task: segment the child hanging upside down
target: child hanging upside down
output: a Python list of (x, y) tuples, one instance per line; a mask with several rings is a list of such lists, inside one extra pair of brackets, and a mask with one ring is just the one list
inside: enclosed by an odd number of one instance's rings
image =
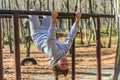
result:
[(31, 36), (33, 41), (39, 50), (40, 50), (44, 53), (49, 55), (51, 58), (50, 63), (53, 67), (53, 70), (58, 71), (56, 72), (62, 71), (65, 76), (67, 75), (68, 67), (68, 61), (66, 55), (67, 53), (70, 49), (73, 42), (73, 40), (75, 37), (77, 33), (78, 29), (78, 25), (81, 17), (81, 13), (80, 12), (76, 12), (75, 21), (71, 28), (70, 32), (69, 33), (64, 42), (65, 43), (63, 43), (56, 39), (57, 28), (56, 25), (56, 19), (59, 14), (55, 11), (51, 11), (51, 16), (43, 16), (42, 25), (40, 25), (38, 16), (36, 15), (29, 15), (29, 20), (30, 26)]

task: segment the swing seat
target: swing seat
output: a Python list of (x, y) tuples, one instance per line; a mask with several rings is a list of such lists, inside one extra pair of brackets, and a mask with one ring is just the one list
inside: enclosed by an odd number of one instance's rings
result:
[(34, 58), (28, 57), (26, 57), (21, 61), (21, 65), (24, 65), (29, 62), (32, 62), (33, 65), (36, 65), (37, 63), (37, 62)]

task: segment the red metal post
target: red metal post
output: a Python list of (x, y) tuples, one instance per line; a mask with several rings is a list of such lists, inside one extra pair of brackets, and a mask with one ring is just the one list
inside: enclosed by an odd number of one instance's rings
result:
[(0, 80), (3, 80), (3, 59), (2, 46), (2, 34), (1, 21), (1, 17), (0, 19)]
[(71, 51), (72, 59), (72, 80), (75, 80), (75, 40), (74, 40)]
[[(70, 50), (71, 53), (72, 63), (72, 80), (75, 80), (75, 39), (74, 40), (71, 48), (71, 52)], [(74, 23), (74, 19), (72, 19), (72, 25)]]
[(18, 13), (14, 12), (13, 14), (14, 26), (14, 46), (15, 60), (15, 68), (16, 78), (15, 76), (16, 79), (14, 80), (21, 80), (21, 73), (20, 60), (20, 52), (19, 39), (19, 30), (18, 17)]
[(97, 52), (97, 56), (96, 54), (97, 60), (97, 80), (101, 80), (101, 46), (100, 33), (100, 17), (97, 17), (97, 22), (96, 33), (96, 37), (97, 43), (96, 41), (97, 47), (96, 45)]

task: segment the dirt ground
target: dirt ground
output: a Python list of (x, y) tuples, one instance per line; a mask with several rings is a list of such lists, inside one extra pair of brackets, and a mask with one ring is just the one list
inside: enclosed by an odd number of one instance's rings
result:
[[(55, 78), (52, 72), (51, 67), (49, 64), (49, 62), (50, 58), (46, 55), (42, 53), (33, 45), (32, 45), (31, 49), (30, 53), (31, 51), (30, 57), (34, 58), (37, 62), (37, 65), (33, 65), (30, 63), (29, 63), (26, 65), (21, 65), (21, 74), (22, 80), (55, 80)], [(75, 59), (76, 59), (75, 63), (76, 77), (75, 75), (76, 80), (97, 80), (97, 75), (96, 77), (97, 72), (96, 68), (97, 64), (96, 59), (96, 46), (85, 47), (77, 46), (75, 50), (76, 51), (75, 55), (76, 53)], [(112, 47), (110, 48), (101, 48), (101, 57), (102, 63), (101, 61), (102, 67), (102, 79), (105, 80), (110, 77), (111, 77), (112, 71), (113, 73), (114, 64), (116, 49), (116, 42), (112, 43)], [(15, 73), (14, 66), (15, 64), (14, 59), (14, 55), (13, 53), (9, 53), (9, 49), (8, 45), (5, 45), (3, 49), (3, 59), (4, 65), (3, 63), (4, 69), (4, 79), (7, 80), (15, 80)], [(69, 63), (69, 73), (67, 77), (68, 78), (66, 78), (61, 75), (59, 80), (71, 80), (71, 57), (72, 56), (68, 55)], [(20, 50), (21, 60), (22, 61), (24, 57), (25, 59), (26, 54), (26, 50), (23, 46), (19, 48), (21, 49)]]

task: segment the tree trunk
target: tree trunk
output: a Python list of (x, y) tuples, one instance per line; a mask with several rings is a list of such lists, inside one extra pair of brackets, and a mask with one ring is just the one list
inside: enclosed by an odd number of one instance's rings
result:
[(118, 12), (118, 4), (119, 4), (118, 0), (115, 0), (114, 4), (115, 8), (115, 13), (116, 17), (115, 20), (116, 18), (116, 23), (115, 24), (117, 28), (118, 32), (117, 30), (117, 38), (118, 36), (117, 41), (117, 48), (116, 55), (114, 69), (115, 67), (114, 72), (113, 80), (118, 80), (118, 76), (120, 71), (120, 31), (119, 24), (118, 19), (119, 21), (118, 17), (119, 13)]
[[(90, 19), (91, 25), (90, 26), (91, 26), (91, 29), (90, 29), (90, 36), (88, 41), (88, 44), (90, 44), (90, 40), (91, 40), (91, 38), (93, 38), (94, 41), (96, 41), (96, 28), (95, 28), (96, 26), (95, 18), (92, 18)], [(94, 10), (94, 4), (93, 3), (95, 2), (93, 0), (89, 0), (89, 13), (94, 13), (93, 9)], [(93, 5), (93, 6), (92, 5)], [(93, 37), (92, 37), (93, 36)]]
[[(112, 20), (111, 18), (109, 23), (110, 25), (110, 30), (109, 37), (108, 48), (111, 48), (111, 44), (112, 32), (112, 26), (113, 28), (112, 24)], [(111, 1), (111, 11), (110, 11), (112, 15), (113, 10), (112, 8), (113, 6), (112, 4), (112, 0)], [(107, 3), (107, 2), (106, 1), (106, 3)]]
[[(1, 21), (2, 25), (2, 28), (1, 26), (2, 30), (2, 46), (4, 49), (4, 33), (5, 35), (4, 30), (5, 26), (4, 21), (2, 18), (2, 23)], [(4, 0), (1, 0), (2, 6), (1, 4), (3, 10), (4, 7), (3, 4), (4, 4)]]
[(53, 0), (52, 4), (53, 6), (53, 10), (55, 10), (55, 0)]
[(49, 0), (47, 0), (47, 10), (51, 9), (49, 7)]
[(111, 25), (107, 25), (110, 26), (109, 37), (108, 48), (111, 48), (111, 44), (112, 32), (112, 25), (111, 21), (112, 23), (112, 19), (110, 19), (110, 23), (107, 23)]
[[(12, 42), (13, 43), (11, 31), (11, 26), (12, 28), (11, 23), (11, 19), (9, 19), (8, 22), (8, 27), (9, 25), (8, 30), (9, 30), (8, 34), (8, 38), (10, 50), (10, 53), (13, 53), (13, 49), (12, 44), (13, 46)], [(11, 9), (11, 7), (10, 0), (9, 1), (9, 9)]]
[(38, 9), (42, 10), (42, 2), (43, 1), (39, 0), (40, 8)]

